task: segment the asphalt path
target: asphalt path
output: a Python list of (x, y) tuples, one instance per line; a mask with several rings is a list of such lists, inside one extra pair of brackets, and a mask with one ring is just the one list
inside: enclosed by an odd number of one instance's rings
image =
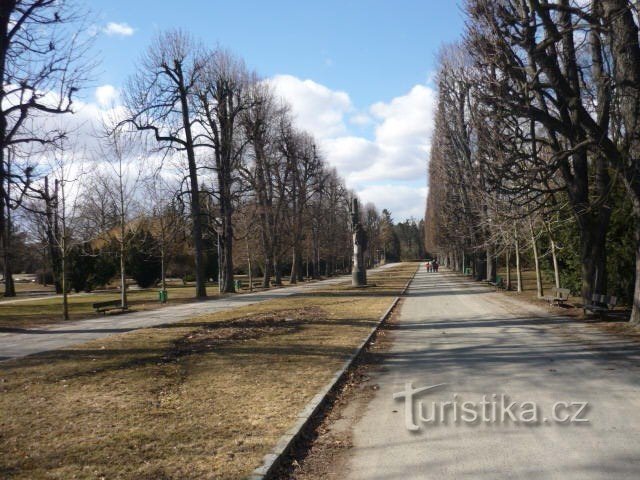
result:
[[(378, 387), (372, 399), (363, 405), (351, 428), (353, 447), (349, 451), (343, 478), (376, 480), (409, 479), (528, 479), (543, 480), (640, 479), (640, 349), (637, 343), (552, 314), (548, 310), (518, 301), (448, 272), (428, 273), (421, 267), (402, 306), (391, 350), (369, 381)], [(412, 396), (411, 409), (407, 411), (407, 398)], [(430, 388), (410, 395), (411, 389)], [(467, 413), (461, 411), (466, 401)]]

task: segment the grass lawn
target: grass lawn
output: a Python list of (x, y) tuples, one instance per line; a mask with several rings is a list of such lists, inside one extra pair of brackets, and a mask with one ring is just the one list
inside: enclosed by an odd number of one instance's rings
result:
[(346, 285), (327, 286), (319, 290), (198, 318), (164, 327), (145, 329), (102, 339), (63, 350), (0, 363), (0, 478), (25, 479), (234, 479), (248, 476), (293, 422), (296, 415), (326, 382), (365, 336), (414, 272), (418, 264), (404, 264), (369, 276), (376, 286), (355, 290)]
[[(8, 301), (0, 302), (0, 330), (5, 329), (39, 326), (50, 323), (62, 321), (62, 297), (39, 299), (27, 299), (14, 302)], [(86, 294), (74, 294), (69, 296), (69, 313), (72, 320), (85, 318), (97, 315), (92, 307), (93, 303), (103, 301), (120, 299), (118, 291), (110, 292)], [(129, 307), (133, 310), (146, 310), (163, 307), (158, 301), (158, 289), (148, 289), (144, 290), (132, 290), (128, 292), (128, 299)], [(194, 300), (194, 287), (190, 286), (168, 288), (169, 305)], [(215, 295), (213, 288), (209, 288), (210, 294)]]
[[(45, 294), (54, 292), (54, 288), (53, 285), (49, 285), (45, 286), (34, 282), (15, 282), (15, 289), (18, 294), (33, 294), (40, 293)], [(2, 285), (2, 289), (4, 292), (4, 285)]]
[[(4, 299), (0, 298), (0, 332), (23, 328), (36, 327), (58, 322), (62, 322), (62, 297), (31, 299), (20, 296), (16, 298)], [(168, 305), (195, 301), (195, 284), (179, 285), (173, 284), (167, 287), (169, 301), (164, 305), (158, 302), (158, 293), (159, 287), (149, 289), (128, 291), (128, 303), (131, 311), (158, 309)], [(102, 291), (90, 293), (70, 294), (69, 299), (69, 306), (70, 320), (76, 320), (102, 315), (96, 313), (91, 304), (96, 302), (120, 299), (119, 291), (112, 287), (113, 291)], [(239, 275), (235, 277), (242, 282), (238, 293), (249, 293), (248, 276)], [(218, 296), (218, 284), (207, 284), (207, 292), (210, 298)], [(257, 285), (258, 281), (254, 279), (254, 291), (265, 291)], [(283, 279), (282, 286), (289, 286), (289, 282)], [(51, 293), (54, 289), (50, 287), (50, 292), (45, 291), (41, 293)]]

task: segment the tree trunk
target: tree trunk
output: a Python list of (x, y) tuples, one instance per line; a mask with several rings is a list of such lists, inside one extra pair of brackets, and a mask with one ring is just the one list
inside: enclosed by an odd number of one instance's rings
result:
[(194, 249), (194, 256), (196, 287), (196, 298), (206, 298), (206, 284), (205, 265), (203, 257), (204, 248), (201, 221), (202, 221), (197, 168), (192, 137), (188, 95), (183, 80), (180, 86), (180, 96), (183, 126), (185, 131), (187, 160), (188, 160), (189, 180), (190, 188), (191, 192), (190, 199), (192, 226)]
[(63, 241), (63, 250), (61, 262), (61, 281), (63, 300), (63, 320), (69, 320), (68, 292), (67, 281), (66, 250), (66, 242)]
[(247, 257), (248, 267), (249, 287), (249, 291), (252, 292), (253, 290), (253, 282), (252, 267), (252, 263), (251, 252), (249, 246), (248, 238), (246, 237), (245, 236), (246, 247)]
[(282, 286), (282, 276), (280, 260), (278, 255), (276, 255), (274, 261), (274, 285), (277, 286)]
[[(602, 0), (606, 22), (609, 27), (609, 36), (614, 58), (614, 81), (616, 85), (616, 92), (619, 99), (619, 109), (623, 121), (626, 138), (624, 144), (628, 144), (628, 159), (622, 158), (624, 167), (622, 167), (624, 183), (633, 204), (635, 217), (636, 245), (636, 276), (631, 321), (635, 324), (640, 324), (640, 134), (640, 42), (637, 21), (634, 17), (634, 8), (637, 16), (637, 6), (626, 0)], [(620, 162), (620, 155), (615, 155), (609, 160), (615, 167), (616, 162)]]
[(584, 303), (590, 301), (593, 294), (606, 294), (607, 286), (606, 257), (606, 228), (601, 225), (595, 225), (591, 224), (588, 228), (581, 232), (580, 238), (581, 244), (582, 281), (581, 292)]
[(0, 157), (0, 232), (2, 243), (2, 247), (4, 266), (4, 282), (5, 284), (4, 297), (15, 297), (16, 295), (14, 282), (12, 274), (11, 236), (12, 227), (11, 223), (10, 204), (8, 187), (10, 180), (4, 169), (4, 161)]
[(120, 177), (120, 206), (121, 210), (120, 217), (120, 272), (121, 306), (123, 310), (128, 308), (127, 300), (126, 269), (126, 241), (125, 222), (124, 201), (124, 197), (122, 181), (122, 177)]
[(495, 258), (493, 254), (493, 247), (489, 244), (487, 244), (486, 255), (486, 280), (490, 282), (495, 282), (496, 280)]
[(264, 264), (264, 268), (262, 284), (263, 289), (269, 287), (273, 270), (273, 259), (270, 253), (265, 255)]
[(233, 263), (233, 232), (230, 215), (225, 215), (223, 218), (223, 235), (221, 236), (222, 242), (222, 258), (221, 267), (222, 277), (221, 275), (222, 282), (221, 289), (223, 293), (235, 293)]
[(636, 240), (636, 253), (635, 284), (633, 302), (632, 311), (630, 319), (630, 322), (635, 325), (640, 325), (640, 222), (636, 220), (635, 232)]
[(542, 298), (544, 294), (541, 275), (537, 242), (532, 222), (530, 220), (529, 222), (531, 239), (532, 249), (534, 257), (534, 261), (536, 277), (537, 293), (538, 298)]
[(296, 284), (298, 280), (298, 269), (300, 268), (299, 263), (299, 256), (296, 244), (294, 245), (292, 255), (292, 263), (290, 275), (290, 284)]
[(486, 261), (486, 253), (484, 256), (476, 254), (475, 257), (475, 263), (474, 261), (475, 269), (474, 276), (475, 280), (480, 281), (484, 280), (486, 277), (487, 268)]
[(297, 258), (296, 262), (298, 266), (296, 273), (297, 273), (297, 278), (298, 282), (300, 282), (304, 281), (304, 272), (302, 266), (303, 264), (302, 253), (299, 249), (297, 253)]
[(161, 256), (161, 290), (164, 292), (166, 289), (166, 261), (165, 244), (164, 235), (163, 235), (161, 251), (160, 250)]
[(510, 255), (510, 248), (507, 248), (506, 251), (505, 255), (506, 255), (505, 261), (506, 271), (506, 277), (505, 290), (510, 291), (512, 287), (511, 286), (511, 276)]
[(57, 207), (56, 203), (58, 194), (58, 180), (55, 180), (54, 194), (50, 196), (48, 178), (46, 175), (44, 179), (45, 201), (45, 232), (50, 264), (53, 277), (54, 285), (56, 294), (62, 294), (61, 277), (61, 261), (60, 248), (57, 242), (59, 235), (58, 229), (59, 227)]
[(551, 250), (553, 267), (554, 269), (554, 279), (556, 288), (560, 289), (560, 281), (559, 268), (556, 249), (556, 245), (552, 235), (549, 227), (547, 225), (547, 229)]
[(523, 291), (522, 278), (520, 259), (519, 239), (518, 237), (517, 226), (514, 225), (514, 229), (515, 235), (514, 234), (515, 242), (515, 247), (516, 263), (517, 285), (517, 292), (520, 293)]
[(120, 255), (120, 287), (121, 307), (126, 310), (127, 306), (127, 292), (126, 294), (127, 287), (126, 283), (125, 262), (125, 255), (124, 238), (121, 242)]
[(60, 206), (61, 234), (59, 241), (61, 252), (61, 280), (63, 300), (63, 320), (69, 320), (68, 296), (67, 275), (68, 244), (67, 243), (68, 235), (67, 237), (66, 208), (66, 200), (64, 186), (64, 179), (62, 179), (60, 183), (61, 198), (62, 202)]
[(476, 275), (477, 269), (477, 265), (476, 258), (477, 254), (475, 253), (473, 253), (471, 259), (471, 270), (472, 278), (477, 279), (477, 273)]

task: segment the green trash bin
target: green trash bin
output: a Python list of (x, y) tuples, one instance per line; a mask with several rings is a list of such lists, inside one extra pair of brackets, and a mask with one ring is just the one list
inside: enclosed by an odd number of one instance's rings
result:
[(166, 303), (168, 299), (168, 294), (167, 290), (160, 290), (158, 293), (158, 297), (160, 302), (162, 303)]
[(242, 282), (239, 280), (234, 280), (234, 287), (236, 291), (240, 290), (241, 286), (242, 286)]

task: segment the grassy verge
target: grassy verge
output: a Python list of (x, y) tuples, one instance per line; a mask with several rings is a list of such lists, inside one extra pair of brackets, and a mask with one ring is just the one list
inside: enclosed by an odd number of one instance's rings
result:
[[(15, 289), (18, 294), (45, 294), (54, 292), (54, 286), (50, 285), (45, 286), (37, 283), (29, 282), (15, 282)], [(2, 288), (4, 292), (4, 284)]]
[(140, 330), (87, 343), (80, 346), (0, 364), (0, 478), (25, 479), (107, 478), (112, 479), (229, 479), (246, 477), (292, 423), (295, 416), (361, 341), (416, 269), (416, 264), (405, 264), (370, 276), (376, 286), (355, 290), (343, 284), (204, 317), (164, 327)]
[[(21, 328), (39, 326), (50, 323), (62, 321), (62, 297), (57, 297), (41, 299), (27, 299), (14, 302), (8, 301), (0, 303), (0, 329)], [(120, 299), (119, 294), (116, 290), (115, 292), (69, 295), (69, 311), (71, 320), (86, 318), (98, 315), (92, 307), (93, 303), (103, 301)], [(136, 310), (148, 310), (163, 307), (158, 301), (158, 289), (148, 289), (146, 290), (133, 290), (128, 292), (128, 302), (131, 309)], [(168, 289), (169, 304), (186, 302), (194, 299), (194, 287), (173, 287)]]

